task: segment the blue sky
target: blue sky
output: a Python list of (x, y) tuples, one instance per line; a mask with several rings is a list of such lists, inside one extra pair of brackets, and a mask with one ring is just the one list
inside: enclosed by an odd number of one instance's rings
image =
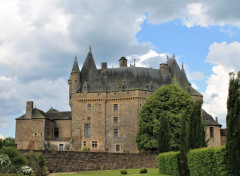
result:
[(147, 1), (143, 0), (82, 0), (78, 1), (72, 0), (30, 1), (10, 0), (0, 0), (0, 137), (15, 136), (15, 118), (25, 113), (26, 101), (32, 100), (37, 108), (47, 111), (51, 106), (59, 110), (70, 110), (68, 103), (68, 86), (67, 82), (75, 55), (78, 57), (79, 66), (81, 67), (89, 50), (89, 45), (92, 45), (93, 54), (98, 68), (103, 61), (108, 62), (109, 67), (117, 67), (120, 56), (126, 56), (132, 64), (135, 58), (137, 66), (158, 68), (159, 64), (166, 61), (166, 56), (175, 53), (179, 65), (183, 62), (188, 77), (193, 87), (204, 95), (204, 101), (203, 108), (214, 117), (219, 117), (219, 122), (225, 127), (226, 106), (228, 83), (228, 72), (240, 70), (240, 40), (239, 36), (240, 20), (240, 1), (234, 0), (223, 0), (219, 1), (211, 0), (185, 0), (181, 1), (175, 0), (161, 0), (157, 1), (151, 0)]

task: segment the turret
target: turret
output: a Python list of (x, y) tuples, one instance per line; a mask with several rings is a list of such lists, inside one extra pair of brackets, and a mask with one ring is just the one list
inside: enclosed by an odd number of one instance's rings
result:
[(71, 98), (71, 94), (75, 93), (79, 90), (81, 82), (80, 84), (80, 78), (81, 74), (79, 68), (77, 60), (77, 57), (75, 57), (75, 59), (72, 70), (70, 77), (68, 81), (69, 87), (69, 101)]
[(121, 57), (119, 61), (119, 67), (127, 67), (127, 59), (125, 57)]

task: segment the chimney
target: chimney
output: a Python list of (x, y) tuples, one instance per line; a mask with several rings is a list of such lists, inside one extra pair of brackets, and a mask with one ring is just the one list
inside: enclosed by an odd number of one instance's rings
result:
[(33, 106), (33, 101), (27, 101), (26, 106), (26, 114), (25, 118), (27, 119), (31, 119), (32, 118)]
[(215, 117), (215, 120), (218, 124), (218, 117)]
[(101, 69), (102, 71), (107, 70), (107, 62), (102, 62), (101, 65)]
[(162, 63), (161, 65), (160, 63), (160, 69), (163, 74), (168, 74), (169, 73), (169, 69), (168, 64), (166, 64)]

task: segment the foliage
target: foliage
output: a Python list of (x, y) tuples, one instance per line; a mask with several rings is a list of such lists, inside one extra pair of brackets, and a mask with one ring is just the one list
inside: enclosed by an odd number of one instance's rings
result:
[(189, 94), (188, 94), (180, 88), (179, 88), (174, 85), (168, 85), (159, 88), (154, 94), (154, 95), (148, 98), (146, 102), (143, 106), (140, 113), (140, 119), (139, 130), (136, 139), (137, 144), (139, 149), (145, 151), (152, 151), (157, 150), (158, 146), (158, 137), (161, 117), (166, 116), (169, 125), (170, 145), (171, 150), (178, 150), (180, 142), (180, 121), (183, 114), (187, 114), (186, 118), (189, 119), (189, 115), (191, 114), (193, 102)]
[(4, 146), (7, 147), (14, 147), (15, 145), (15, 139), (11, 137), (7, 137), (9, 138), (1, 139), (0, 140), (0, 148), (1, 150)]
[(186, 125), (187, 120), (184, 115), (181, 119), (181, 123), (180, 138), (180, 156), (179, 160), (180, 159), (181, 175), (184, 176), (189, 175), (189, 172), (187, 162), (187, 154), (188, 150), (187, 146), (187, 142)]
[(202, 101), (196, 101), (194, 104), (192, 113), (190, 117), (188, 128), (188, 149), (193, 149), (207, 147), (206, 136), (205, 126), (203, 120), (201, 111), (202, 109)]
[(240, 175), (240, 146), (240, 137), (239, 139), (240, 133), (240, 71), (236, 77), (234, 73), (230, 73), (230, 77), (228, 94), (227, 107), (228, 112), (227, 113), (227, 144), (226, 142), (227, 155), (231, 172), (234, 176)]
[(181, 172), (180, 163), (180, 152), (169, 152), (165, 153), (160, 153), (157, 158), (158, 163), (159, 173), (168, 175), (179, 176)]
[(86, 147), (84, 147), (80, 150), (83, 152), (88, 152), (88, 148)]
[(20, 154), (18, 150), (12, 147), (3, 147), (0, 151), (0, 153), (8, 156), (11, 162), (11, 167), (9, 167), (9, 173), (16, 173), (21, 172), (21, 168), (25, 163), (24, 157)]
[(147, 169), (146, 168), (142, 168), (140, 171), (140, 173), (147, 173)]
[(43, 176), (47, 175), (47, 172), (46, 161), (42, 153), (34, 153), (32, 150), (30, 153), (25, 155), (25, 157), (27, 161), (27, 165), (31, 167), (32, 168), (35, 175), (38, 176)]
[(121, 174), (127, 174), (127, 170), (126, 169), (122, 169), (124, 170), (121, 170)]
[(159, 126), (158, 142), (158, 152), (161, 153), (170, 151), (170, 138), (169, 127), (168, 122), (165, 115), (166, 113), (161, 117), (160, 128)]
[(190, 152), (188, 154), (188, 162), (190, 173), (190, 175), (199, 176), (205, 175), (218, 176), (227, 176), (229, 175), (229, 171), (227, 163), (226, 152), (226, 151), (225, 147), (219, 147), (215, 148), (206, 148), (190, 150)]

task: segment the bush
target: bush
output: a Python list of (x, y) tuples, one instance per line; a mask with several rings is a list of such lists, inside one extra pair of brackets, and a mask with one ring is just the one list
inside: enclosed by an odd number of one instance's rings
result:
[(140, 171), (140, 173), (147, 173), (147, 169), (146, 168), (142, 168)]
[(190, 173), (190, 175), (198, 176), (207, 175), (215, 176), (213, 175), (221, 176), (225, 176), (229, 175), (229, 169), (227, 164), (226, 153), (226, 148), (224, 147), (219, 147), (215, 148), (206, 148), (191, 150), (190, 151), (188, 154), (188, 162)]
[(47, 171), (46, 162), (44, 157), (42, 153), (34, 153), (32, 150), (30, 153), (25, 155), (25, 157), (27, 161), (27, 165), (31, 167), (32, 168), (35, 175), (38, 176), (43, 176), (47, 175)]
[(81, 151), (84, 152), (88, 152), (88, 148), (87, 147), (83, 147)]
[(127, 174), (127, 170), (125, 169), (123, 170), (121, 170), (121, 174)]
[(181, 171), (179, 158), (180, 156), (180, 152), (169, 152), (165, 153), (162, 153), (158, 155), (157, 159), (158, 163), (159, 173), (169, 175), (179, 176)]

